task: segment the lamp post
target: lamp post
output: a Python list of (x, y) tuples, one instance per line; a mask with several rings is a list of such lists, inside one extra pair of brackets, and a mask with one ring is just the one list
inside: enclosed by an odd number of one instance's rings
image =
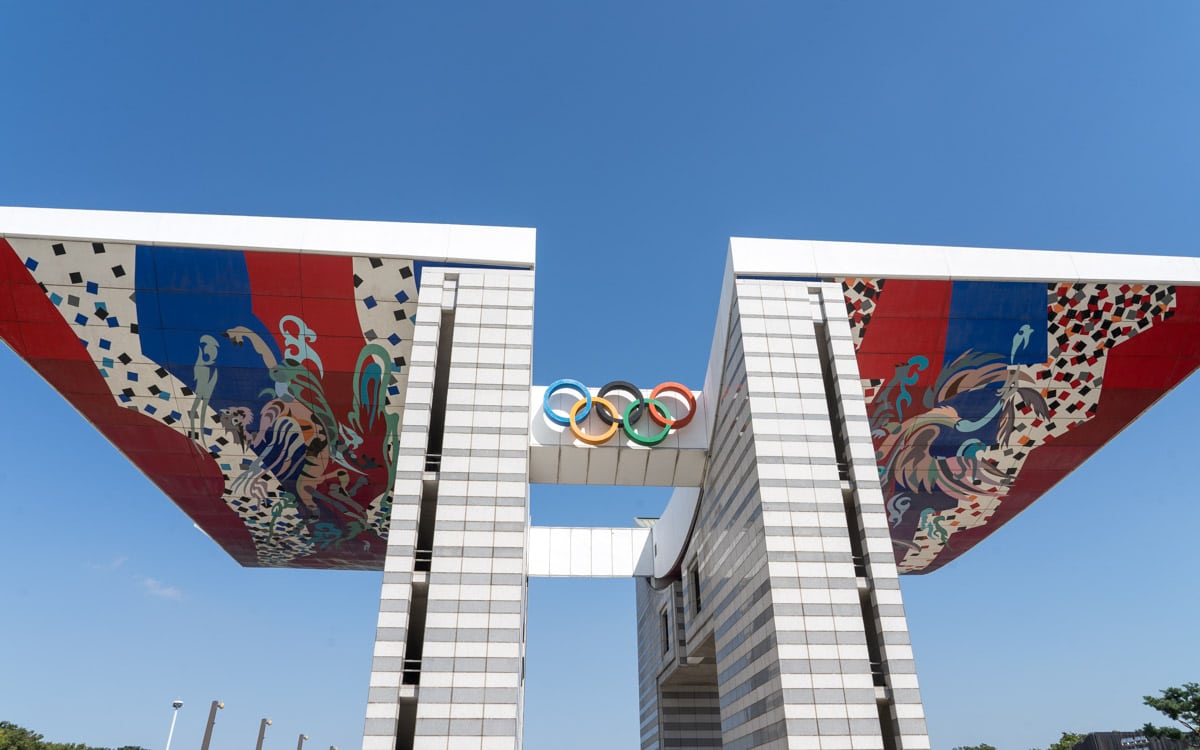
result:
[(216, 718), (217, 711), (224, 708), (224, 703), (217, 700), (212, 701), (212, 702), (205, 732), (202, 741), (201, 750), (209, 750), (212, 733)]
[(183, 701), (177, 699), (172, 702), (172, 705), (174, 710), (166, 745), (166, 750), (170, 750), (171, 743), (176, 722), (179, 710), (183, 705)]
[(271, 725), (272, 721), (268, 718), (263, 718), (260, 723), (260, 727), (257, 740), (256, 750), (262, 750), (266, 727)]
[(309, 736), (304, 734), (300, 734), (298, 739), (297, 750), (302, 750), (304, 742), (309, 739)]

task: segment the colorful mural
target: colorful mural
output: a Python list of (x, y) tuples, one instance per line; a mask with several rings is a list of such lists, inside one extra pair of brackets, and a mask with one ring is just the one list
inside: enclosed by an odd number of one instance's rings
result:
[(952, 560), (1033, 502), (1200, 364), (1200, 289), (1165, 285), (856, 279), (842, 281), (867, 402), (872, 436), (898, 564), (903, 573), (929, 572)]
[(378, 568), (384, 554), (411, 330), (422, 262), (397, 259), (11, 239), (0, 246), (6, 309), (0, 307), (0, 335), (242, 564), (262, 566)]
[[(361, 256), (253, 252), (108, 243), (0, 239), (0, 336), (238, 561), (245, 565), (377, 569), (382, 566), (420, 275), (425, 261)], [(1200, 288), (1149, 284), (1046, 283), (860, 278), (842, 280), (898, 566), (905, 573), (931, 572), (961, 554), (1033, 502), (1200, 365)]]

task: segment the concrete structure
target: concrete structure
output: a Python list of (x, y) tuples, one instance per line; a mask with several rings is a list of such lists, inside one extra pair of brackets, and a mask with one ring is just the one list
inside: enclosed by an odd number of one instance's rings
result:
[[(1194, 259), (734, 239), (730, 243), (707, 374), (701, 389), (668, 382), (650, 390), (619, 381), (594, 388), (572, 380), (532, 384), (534, 235), (522, 229), (0, 208), (0, 335), (242, 565), (384, 570), (363, 750), (517, 750), (521, 741), (528, 576), (631, 576), (637, 589), (642, 748), (922, 749), (929, 744), (897, 575), (943, 566), (1027, 506), (1200, 364), (1200, 262)], [(675, 486), (663, 517), (623, 529), (530, 528), (529, 483)]]
[(1156, 737), (1147, 737), (1140, 731), (1125, 732), (1119, 731), (1093, 732), (1086, 735), (1083, 740), (1074, 745), (1072, 750), (1187, 750), (1188, 744), (1182, 740)]

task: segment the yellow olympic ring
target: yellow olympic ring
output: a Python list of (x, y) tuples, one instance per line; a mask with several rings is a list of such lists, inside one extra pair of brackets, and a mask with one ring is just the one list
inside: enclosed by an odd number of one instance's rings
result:
[[(580, 399), (572, 407), (569, 414), (569, 427), (572, 433), (577, 439), (586, 444), (596, 446), (605, 443), (615, 435), (619, 425), (614, 419), (605, 432), (598, 436), (585, 433), (579, 426), (577, 419), (578, 414), (588, 403), (588, 399)], [(605, 407), (613, 414), (617, 413), (616, 407), (608, 400), (594, 395), (590, 400)]]

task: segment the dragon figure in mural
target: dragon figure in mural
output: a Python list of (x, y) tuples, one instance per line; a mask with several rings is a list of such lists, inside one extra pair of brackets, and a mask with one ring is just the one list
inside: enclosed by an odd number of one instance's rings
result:
[[(1013, 337), (1012, 349), (1007, 355), (967, 350), (943, 368), (923, 399), (924, 412), (906, 413), (913, 403), (911, 388), (929, 365), (927, 358), (918, 355), (901, 364), (878, 396), (871, 420), (879, 474), (885, 494), (891, 493), (886, 506), (893, 529), (907, 522), (944, 546), (950, 537), (940, 515), (969, 497), (998, 492), (1009, 485), (1013, 478), (985, 454), (993, 449), (1008, 447), (1013, 440), (1019, 413), (1030, 412), (1040, 418), (1048, 417), (1048, 406), (1029, 368), (1014, 363), (1019, 352), (1028, 346), (1033, 328), (1023, 324)], [(920, 510), (915, 519), (907, 515), (915, 503)], [(905, 550), (914, 547), (912, 542), (895, 542)]]

